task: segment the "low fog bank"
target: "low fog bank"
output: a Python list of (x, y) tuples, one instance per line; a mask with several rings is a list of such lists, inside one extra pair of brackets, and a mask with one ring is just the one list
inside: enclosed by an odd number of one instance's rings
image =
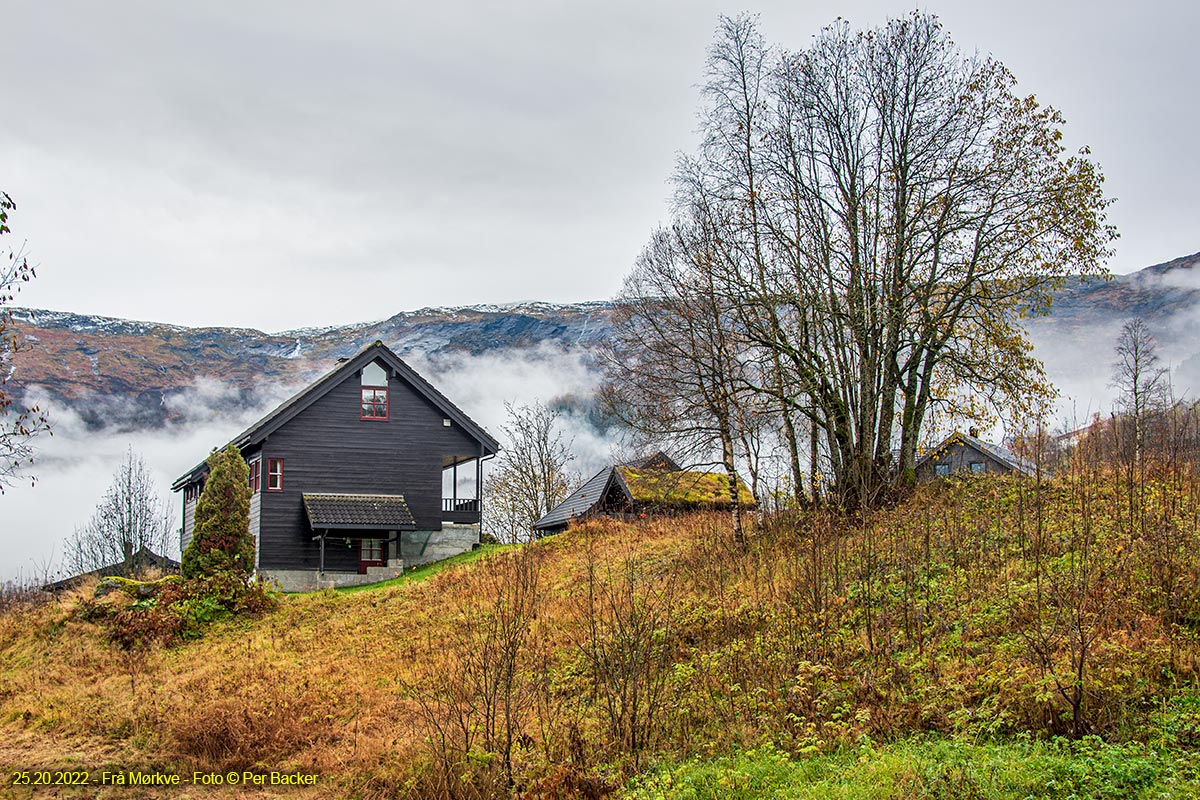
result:
[[(33, 578), (58, 569), (64, 540), (89, 519), (129, 448), (144, 458), (164, 496), (172, 481), (307, 383), (274, 386), (247, 405), (245, 390), (208, 377), (161, 398), (170, 420), (165, 425), (140, 426), (136, 399), (99, 398), (92, 410), (104, 414), (108, 424), (98, 428), (91, 419), (55, 405), (53, 396), (33, 388), (28, 399), (50, 409), (55, 435), (38, 439), (37, 483), (19, 482), (0, 497), (0, 544), (7, 556), (0, 562), (0, 581)], [(483, 427), (503, 442), (506, 402), (519, 405), (540, 401), (561, 410), (560, 428), (575, 457), (569, 467), (584, 479), (620, 457), (622, 444), (615, 431), (601, 432), (589, 412), (600, 374), (591, 352), (582, 347), (566, 349), (546, 342), (538, 346), (473, 354), (406, 355), (406, 361)], [(1118, 391), (1111, 385), (1115, 346), (1124, 317), (1080, 324), (1055, 318), (1034, 319), (1027, 324), (1036, 350), (1061, 394), (1058, 422), (1064, 429), (1084, 424), (1096, 413), (1107, 414), (1113, 407)], [(1200, 306), (1146, 319), (1157, 341), (1163, 365), (1170, 368), (1175, 395), (1194, 400), (1200, 394)], [(311, 380), (331, 365), (314, 363), (306, 373)], [(172, 494), (170, 506), (177, 517), (181, 515), (181, 498)], [(1170, 275), (1171, 281), (1193, 280), (1190, 276)]]
[[(1050, 317), (1028, 321), (1027, 327), (1034, 346), (1034, 355), (1043, 361), (1050, 377), (1060, 395), (1057, 403), (1058, 421), (1067, 428), (1085, 425), (1097, 414), (1107, 415), (1115, 408), (1120, 392), (1113, 384), (1115, 349), (1126, 318), (1114, 318), (1081, 326), (1070, 326)], [(1156, 342), (1161, 367), (1167, 369), (1173, 395), (1178, 399), (1193, 401), (1200, 397), (1200, 336), (1200, 306), (1161, 318), (1144, 319)]]
[[(6, 557), (0, 562), (0, 581), (37, 579), (59, 573), (64, 541), (90, 518), (129, 448), (142, 456), (164, 497), (174, 480), (303, 386), (277, 386), (255, 407), (246, 407), (239, 389), (205, 377), (183, 390), (169, 394), (163, 400), (183, 421), (146, 429), (112, 423), (99, 430), (74, 411), (57, 407), (47, 394), (32, 388), (28, 399), (50, 409), (54, 435), (37, 439), (36, 484), (22, 480), (0, 495), (0, 544)], [(431, 359), (411, 354), (406, 360), (466, 413), (504, 443), (501, 429), (506, 420), (505, 401), (520, 405), (540, 401), (553, 405), (563, 397), (593, 395), (598, 377), (587, 352), (547, 346)], [(612, 446), (581, 414), (563, 413), (560, 424), (577, 457), (571, 468), (585, 475), (595, 471), (611, 458)], [(137, 417), (109, 397), (114, 420)], [(178, 528), (182, 513), (181, 497), (174, 493), (169, 500)], [(172, 555), (179, 556), (176, 538)]]

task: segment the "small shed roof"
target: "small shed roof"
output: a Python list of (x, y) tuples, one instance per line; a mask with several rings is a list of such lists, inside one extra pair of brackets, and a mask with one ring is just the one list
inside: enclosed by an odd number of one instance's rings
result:
[(606, 493), (613, 478), (613, 467), (605, 467), (572, 493), (557, 506), (533, 524), (533, 530), (545, 530), (553, 528), (564, 527), (571, 519), (585, 514), (593, 508)]
[(393, 530), (415, 530), (415, 522), (403, 495), (376, 495), (303, 493), (303, 502), (312, 530), (344, 530), (351, 529), (388, 531)]
[[(591, 478), (561, 503), (532, 525), (533, 530), (540, 531), (564, 528), (570, 520), (590, 513), (612, 491), (619, 490), (633, 503), (643, 508), (684, 509), (730, 507), (728, 476), (718, 473), (681, 469), (662, 452), (629, 464), (606, 467)], [(739, 500), (746, 507), (754, 507), (755, 501), (747, 486), (739, 481)]]
[[(637, 469), (631, 466), (620, 466), (615, 469), (633, 501), (645, 505), (678, 508), (699, 508), (727, 507), (731, 504), (728, 475), (705, 471)], [(753, 496), (745, 484), (738, 481), (739, 502), (746, 507), (755, 505)]]

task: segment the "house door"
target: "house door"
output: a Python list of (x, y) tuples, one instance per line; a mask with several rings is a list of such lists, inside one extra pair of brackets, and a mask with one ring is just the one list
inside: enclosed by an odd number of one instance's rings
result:
[(384, 541), (380, 539), (362, 539), (360, 542), (360, 556), (358, 568), (358, 574), (367, 574), (367, 568), (371, 566), (383, 566), (386, 564), (384, 551)]

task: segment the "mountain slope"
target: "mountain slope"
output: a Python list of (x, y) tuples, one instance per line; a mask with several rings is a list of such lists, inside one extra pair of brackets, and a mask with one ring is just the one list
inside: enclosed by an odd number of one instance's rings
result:
[(483, 306), (403, 312), (382, 321), (324, 328), (306, 328), (270, 334), (251, 329), (196, 328), (32, 309), (13, 309), (15, 325), (31, 347), (15, 356), (12, 383), (18, 392), (36, 386), (75, 410), (90, 425), (158, 425), (187, 412), (170, 397), (206, 379), (223, 382), (226, 402), (235, 405), (255, 405), (263, 386), (299, 384), (326, 370), (339, 357), (349, 356), (378, 339), (404, 357), (417, 354), (430, 361), (477, 356), (495, 351), (520, 350), (538, 346), (560, 349), (591, 348), (606, 334), (611, 306), (605, 302), (564, 305), (530, 303), (505, 306)]
[[(111, 641), (107, 619), (136, 628), (137, 608), (110, 618), (97, 605), (132, 602), (117, 596), (0, 609), (0, 767), (115, 766), (172, 772), (268, 770), (321, 774), (320, 790), (297, 797), (604, 796), (624, 779), (659, 761), (707, 757), (772, 744), (785, 760), (922, 735), (965, 742), (1022, 741), (1084, 730), (1116, 743), (1154, 741), (1187, 761), (1200, 741), (1196, 672), (1200, 553), (1195, 479), (1186, 479), (1163, 522), (1176, 546), (1165, 586), (1157, 531), (1134, 537), (1121, 526), (1128, 504), (1104, 470), (1036, 482), (1008, 477), (923, 485), (912, 498), (861, 521), (823, 515), (768, 519), (739, 547), (725, 515), (590, 521), (565, 533), (441, 571), (426, 580), (395, 582), (374, 589), (287, 597), (261, 617), (217, 622), (197, 641), (123, 651)], [(1074, 642), (1089, 637), (1079, 720), (1073, 714)], [(188, 796), (238, 797), (238, 787), (194, 789)], [(1148, 489), (1155, 509), (1174, 491), (1163, 482)]]
[[(608, 336), (613, 304), (600, 301), (567, 305), (532, 303), (425, 309), (400, 313), (381, 321), (271, 333), (239, 328), (196, 328), (32, 309), (14, 309), (15, 324), (32, 347), (14, 357), (12, 385), (18, 393), (36, 385), (77, 412), (94, 428), (112, 424), (141, 427), (159, 425), (187, 412), (170, 398), (208, 379), (222, 382), (223, 402), (235, 406), (255, 406), (264, 385), (297, 385), (326, 370), (339, 357), (351, 355), (374, 340), (381, 340), (403, 357), (417, 356), (436, 366), (450, 361), (538, 347), (561, 351), (591, 350)], [(1050, 315), (1026, 322), (1039, 354), (1046, 362), (1054, 379), (1068, 384), (1069, 393), (1104, 393), (1110, 352), (1121, 324), (1133, 315), (1145, 318), (1158, 338), (1164, 359), (1179, 367), (1176, 388), (1200, 390), (1200, 346), (1194, 333), (1200, 323), (1200, 257), (1200, 252), (1112, 279), (1068, 283), (1056, 294)]]

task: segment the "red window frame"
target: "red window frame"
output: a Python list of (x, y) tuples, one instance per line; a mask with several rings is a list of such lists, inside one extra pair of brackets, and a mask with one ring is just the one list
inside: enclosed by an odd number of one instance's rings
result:
[(261, 484), (261, 459), (256, 459), (249, 464), (249, 471), (248, 484), (251, 490), (252, 494), (256, 494), (260, 492)]
[[(369, 420), (386, 421), (389, 417), (389, 400), (387, 387), (362, 386), (360, 400), (360, 419)], [(382, 414), (377, 413), (382, 407)]]
[(280, 458), (267, 458), (267, 492), (283, 492), (283, 481), (284, 459)]

